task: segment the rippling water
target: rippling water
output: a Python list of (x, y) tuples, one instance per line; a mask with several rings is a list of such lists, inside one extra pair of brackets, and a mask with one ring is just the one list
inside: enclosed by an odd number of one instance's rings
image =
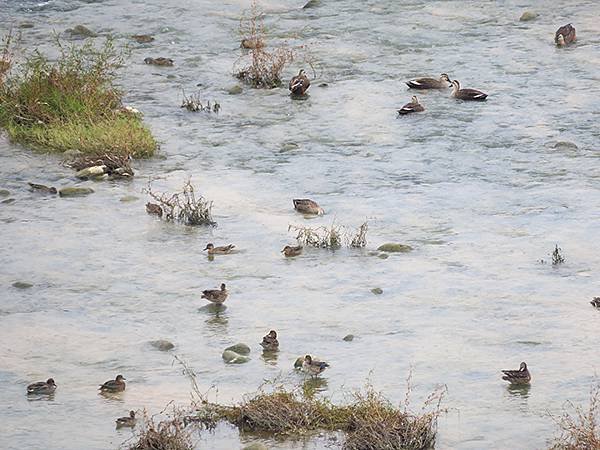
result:
[[(115, 448), (131, 435), (129, 431), (114, 431), (114, 418), (139, 407), (158, 412), (168, 401), (187, 402), (190, 386), (171, 354), (155, 351), (147, 341), (165, 337), (177, 344), (174, 352), (196, 369), (202, 390), (217, 385), (219, 401), (234, 401), (277, 375), (292, 385), (302, 381), (291, 369), (295, 357), (310, 352), (331, 362), (322, 390), (335, 398), (370, 381), (396, 402), (404, 398), (406, 374), (412, 369), (416, 404), (440, 383), (448, 385), (447, 414), (440, 423), (438, 449), (543, 448), (555, 430), (547, 412), (559, 412), (566, 399), (584, 402), (599, 366), (597, 341), (600, 316), (587, 302), (598, 293), (599, 188), (600, 6), (596, 1), (536, 1), (537, 21), (518, 22), (527, 2), (325, 0), (315, 9), (301, 10), (302, 1), (271, 1), (265, 4), (268, 29), (279, 39), (308, 44), (319, 66), (307, 101), (290, 101), (286, 88), (229, 95), (232, 67), (239, 56), (238, 19), (248, 2), (76, 1), (5, 1), (0, 8), (0, 26), (31, 21), (33, 28), (22, 29), (22, 47), (49, 50), (53, 34), (80, 23), (127, 44), (129, 34), (153, 33), (156, 42), (134, 46), (122, 79), (128, 103), (140, 109), (162, 144), (161, 157), (135, 163), (136, 177), (132, 182), (81, 182), (97, 191), (87, 198), (40, 197), (26, 190), (28, 180), (60, 187), (75, 183), (72, 171), (61, 166), (59, 160), (0, 140), (1, 189), (8, 189), (14, 202), (0, 204), (0, 340), (0, 448), (89, 449)], [(188, 177), (213, 204), (218, 228), (187, 228), (158, 221), (145, 214), (143, 188), (151, 177), (157, 190), (177, 190)], [(311, 249), (295, 260), (284, 260), (278, 250), (293, 240), (288, 224), (358, 224), (369, 218), (368, 250), (330, 252)], [(442, 73), (490, 94), (487, 103), (460, 103), (439, 92), (419, 93), (426, 113), (397, 119), (395, 110), (411, 98), (403, 80)], [(179, 108), (182, 89), (222, 103), (220, 115), (190, 114)], [(533, 375), (531, 390), (511, 392), (500, 378), (499, 369), (516, 367), (527, 360)], [(207, 310), (199, 292), (223, 282), (231, 288), (226, 311), (216, 315)], [(52, 375), (60, 386), (52, 401), (27, 401), (24, 386)], [(204, 434), (199, 446), (214, 449), (238, 448), (238, 432), (222, 425), (214, 435)], [(252, 345), (252, 361), (239, 367), (222, 364), (222, 348), (239, 341)], [(328, 214), (309, 222), (292, 211), (291, 197), (318, 199)], [(95, 386), (119, 373), (128, 378), (128, 389), (119, 400), (98, 397)], [(275, 361), (264, 361), (256, 344), (271, 327), (280, 333), (281, 351)], [(569, 49), (555, 49), (553, 39), (555, 28), (571, 21), (577, 29), (579, 43)], [(242, 252), (210, 261), (200, 252), (207, 242), (235, 243)], [(415, 252), (379, 259), (368, 252), (389, 241), (411, 244)], [(303, 442), (267, 442), (273, 448), (325, 448), (329, 441), (320, 438)], [(557, 268), (541, 264), (557, 243), (563, 248), (567, 263)], [(169, 56), (176, 61), (173, 69), (145, 66), (145, 56)], [(31, 282), (30, 290), (11, 287), (15, 281)], [(299, 70), (300, 62), (286, 69), (286, 79)], [(358, 337), (351, 344), (340, 339), (350, 332)], [(140, 197), (134, 202), (120, 202), (126, 194)], [(380, 286), (385, 293), (376, 297), (369, 290)], [(553, 146), (558, 141), (574, 142), (576, 146)]]

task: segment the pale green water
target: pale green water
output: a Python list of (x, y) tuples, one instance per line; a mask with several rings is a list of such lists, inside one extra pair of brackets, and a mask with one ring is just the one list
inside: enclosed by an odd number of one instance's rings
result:
[[(313, 353), (329, 361), (324, 393), (339, 399), (346, 390), (361, 387), (367, 380), (396, 402), (403, 400), (407, 373), (412, 367), (416, 405), (439, 384), (448, 385), (447, 414), (440, 423), (438, 449), (544, 448), (555, 429), (546, 412), (559, 412), (565, 400), (584, 402), (599, 366), (597, 343), (600, 314), (587, 303), (599, 293), (598, 212), (600, 78), (598, 3), (537, 1), (538, 20), (521, 24), (517, 19), (529, 5), (519, 2), (322, 2), (318, 9), (300, 10), (301, 2), (268, 2), (267, 25), (278, 37), (309, 44), (320, 67), (306, 102), (291, 102), (285, 88), (268, 91), (246, 90), (239, 96), (227, 96), (232, 66), (239, 56), (238, 18), (246, 2), (32, 2), (4, 2), (0, 7), (0, 26), (31, 20), (35, 28), (23, 30), (23, 47), (49, 48), (52, 33), (81, 23), (126, 43), (128, 34), (152, 33), (155, 43), (134, 47), (122, 80), (129, 104), (143, 111), (148, 124), (162, 142), (162, 157), (136, 163), (134, 181), (93, 183), (94, 195), (77, 199), (43, 198), (27, 191), (27, 181), (61, 186), (74, 184), (73, 173), (58, 160), (0, 141), (1, 184), (16, 202), (1, 205), (0, 295), (0, 448), (113, 449), (130, 436), (129, 431), (115, 431), (113, 419), (139, 407), (158, 412), (170, 401), (187, 403), (190, 386), (170, 354), (153, 350), (146, 342), (162, 337), (174, 341), (176, 353), (196, 369), (202, 389), (218, 386), (218, 399), (228, 403), (255, 389), (266, 379), (282, 376), (291, 386), (303, 382), (290, 368), (298, 354)], [(364, 251), (308, 251), (300, 258), (285, 261), (278, 251), (293, 240), (287, 225), (307, 223), (291, 209), (292, 197), (316, 198), (328, 214), (308, 223), (357, 225), (369, 218), (368, 248)], [(188, 177), (213, 204), (218, 228), (188, 228), (163, 223), (145, 214), (143, 189), (151, 176), (158, 190), (177, 190)], [(395, 110), (411, 98), (403, 80), (442, 72), (490, 95), (486, 104), (459, 104), (440, 92), (419, 94), (427, 113), (397, 120)], [(231, 291), (227, 310), (217, 317), (204, 309), (199, 293), (224, 281)], [(498, 370), (516, 367), (525, 359), (534, 377), (527, 393), (509, 391)], [(181, 111), (181, 88), (222, 104), (218, 117)], [(53, 376), (60, 387), (52, 401), (29, 402), (24, 394), (27, 383)], [(238, 432), (223, 425), (215, 434), (203, 434), (198, 448), (238, 449)], [(249, 364), (227, 367), (219, 356), (225, 347), (240, 340), (253, 346)], [(119, 402), (98, 397), (95, 386), (122, 372), (130, 384)], [(272, 327), (280, 333), (281, 351), (276, 361), (263, 361), (258, 341)], [(580, 43), (561, 51), (552, 45), (555, 28), (569, 22), (576, 26)], [(379, 260), (368, 252), (388, 240), (411, 244), (416, 251)], [(241, 253), (209, 261), (200, 251), (207, 242), (236, 244)], [(547, 258), (556, 243), (563, 247), (567, 262), (558, 269), (536, 262)], [(274, 448), (324, 448), (332, 443), (318, 439), (305, 442), (268, 442)], [(170, 70), (143, 65), (145, 56), (171, 56), (177, 65)], [(578, 149), (551, 148), (554, 141), (574, 141)], [(18, 290), (10, 285), (18, 280), (32, 282), (32, 289)], [(140, 197), (130, 204), (118, 201), (127, 194)], [(285, 73), (286, 80), (300, 68), (295, 63)], [(341, 339), (350, 332), (358, 337), (349, 344)], [(372, 287), (382, 287), (384, 295), (372, 295)]]

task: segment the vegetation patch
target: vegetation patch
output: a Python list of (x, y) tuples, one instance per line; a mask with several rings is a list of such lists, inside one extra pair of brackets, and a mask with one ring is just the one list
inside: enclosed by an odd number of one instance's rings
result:
[(137, 427), (140, 429), (134, 442), (125, 447), (129, 450), (192, 450), (194, 447), (191, 437), (191, 433), (182, 419), (182, 413), (179, 411), (174, 411), (172, 416), (160, 421), (153, 417), (149, 417), (145, 412), (141, 425)]
[[(130, 108), (124, 108), (122, 102), (123, 93), (115, 85), (116, 70), (123, 64), (123, 54), (115, 49), (113, 42), (109, 39), (98, 49), (90, 41), (80, 46), (66, 45), (57, 40), (58, 56), (55, 61), (36, 51), (26, 57), (18, 74), (9, 74), (0, 85), (0, 127), (4, 128), (11, 140), (45, 151), (63, 152), (69, 150), (75, 150), (92, 157), (106, 154), (127, 157), (149, 157), (156, 151), (157, 143), (149, 130), (142, 122), (141, 115)], [(5, 43), (3, 53), (10, 55), (10, 38)]]
[(219, 113), (221, 106), (216, 100), (211, 104), (210, 100), (203, 104), (200, 98), (199, 94), (192, 94), (188, 97), (183, 91), (183, 98), (182, 102), (181, 107), (191, 112), (198, 112)]
[(321, 226), (316, 228), (292, 225), (289, 225), (288, 230), (296, 232), (296, 238), (301, 245), (322, 248), (337, 249), (346, 246), (352, 248), (361, 248), (365, 247), (367, 243), (366, 236), (368, 229), (368, 222), (364, 222), (355, 230), (351, 230), (346, 227), (332, 223), (332, 226)]
[(145, 190), (149, 196), (155, 200), (162, 209), (166, 221), (176, 221), (183, 224), (192, 226), (201, 225), (217, 226), (212, 217), (212, 202), (207, 200), (201, 195), (197, 195), (193, 186), (190, 180), (185, 182), (181, 191), (173, 193), (162, 193), (153, 191), (150, 182)]

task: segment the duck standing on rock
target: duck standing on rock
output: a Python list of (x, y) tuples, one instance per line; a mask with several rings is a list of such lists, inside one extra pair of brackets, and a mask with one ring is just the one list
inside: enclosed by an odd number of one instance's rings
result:
[(425, 108), (420, 104), (418, 99), (417, 96), (412, 96), (411, 102), (405, 104), (402, 108), (398, 110), (398, 114), (400, 115), (404, 115), (416, 112), (421, 112), (425, 110)]
[(46, 395), (53, 394), (57, 387), (53, 378), (49, 378), (46, 382), (42, 381), (31, 384), (27, 386), (27, 395)]
[(521, 362), (519, 370), (502, 370), (504, 375), (501, 379), (508, 381), (512, 384), (517, 385), (522, 385), (529, 384), (531, 379), (530, 373), (525, 362)]
[(561, 27), (556, 31), (555, 36), (555, 41), (556, 45), (560, 47), (570, 45), (576, 41), (576, 30), (570, 23)]
[(478, 90), (469, 88), (461, 89), (459, 80), (454, 80), (450, 83), (452, 83), (453, 89), (452, 93), (452, 97), (463, 100), (470, 101), (485, 101), (488, 95)]
[(224, 303), (228, 296), (228, 291), (227, 291), (225, 283), (221, 283), (220, 289), (208, 290), (204, 290), (201, 297), (206, 299), (211, 302), (216, 304), (220, 304)]
[(306, 92), (310, 86), (310, 81), (306, 75), (304, 69), (301, 69), (298, 74), (291, 79), (289, 83), (289, 89), (292, 96), (303, 96)]
[(405, 82), (409, 88), (418, 89), (446, 89), (451, 86), (451, 82), (448, 75), (442, 72), (439, 79), (425, 77), (421, 78), (413, 79)]
[(208, 243), (203, 251), (207, 251), (209, 256), (210, 255), (222, 255), (231, 253), (232, 251), (235, 247), (235, 245), (231, 244), (230, 244), (226, 246), (215, 247), (213, 243)]
[(262, 341), (260, 345), (263, 347), (264, 351), (269, 352), (273, 352), (278, 351), (279, 347), (279, 343), (277, 339), (277, 334), (275, 330), (271, 330), (266, 336), (264, 336)]
[(129, 416), (121, 417), (117, 419), (116, 420), (116, 428), (128, 427), (132, 428), (135, 426), (136, 422), (135, 411), (131, 410), (133, 411), (130, 411)]
[(299, 212), (304, 214), (311, 215), (324, 215), (324, 210), (320, 207), (318, 203), (310, 199), (293, 199), (294, 209)]
[(282, 250), (281, 252), (283, 253), (285, 257), (293, 257), (298, 256), (302, 253), (303, 247), (301, 246), (294, 246), (296, 247), (286, 245)]
[(313, 359), (310, 355), (306, 355), (303, 362), (302, 367), (302, 371), (314, 377), (315, 377), (322, 373), (329, 365), (328, 363), (320, 361)]
[(120, 392), (124, 391), (126, 387), (125, 378), (121, 375), (117, 375), (115, 380), (110, 380), (99, 386), (99, 390), (103, 393), (111, 393)]

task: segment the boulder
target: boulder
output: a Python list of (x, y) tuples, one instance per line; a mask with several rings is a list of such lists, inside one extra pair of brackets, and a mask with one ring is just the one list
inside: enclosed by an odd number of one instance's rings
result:
[(250, 354), (251, 350), (249, 346), (243, 343), (238, 343), (236, 344), (226, 348), (225, 351), (231, 351), (236, 353), (239, 355), (246, 355)]
[(343, 339), (344, 341), (349, 342), (353, 341), (355, 337), (353, 334), (349, 334), (343, 337)]
[(139, 199), (139, 197), (131, 195), (127, 195), (120, 198), (120, 201), (126, 203), (135, 201)]
[(6, 197), (10, 195), (10, 191), (4, 189), (0, 189), (0, 197)]
[(380, 295), (383, 294), (383, 290), (381, 288), (377, 287), (372, 289), (371, 288), (371, 292), (376, 295)]
[(247, 356), (241, 355), (233, 351), (229, 350), (225, 350), (222, 355), (222, 358), (226, 363), (231, 364), (240, 364), (248, 362), (251, 359)]
[(103, 165), (98, 166), (94, 166), (82, 169), (75, 174), (76, 178), (84, 179), (101, 176), (105, 174), (107, 170), (107, 166)]
[(20, 289), (28, 289), (34, 286), (30, 283), (28, 282), (18, 281), (13, 283), (12, 282), (12, 286), (15, 288)]
[(567, 141), (559, 141), (554, 143), (553, 148), (558, 149), (570, 150), (574, 150), (578, 149), (578, 147), (575, 143)]
[(72, 197), (85, 196), (95, 192), (93, 189), (85, 187), (67, 187), (59, 189), (59, 195), (62, 197)]
[(97, 34), (85, 26), (83, 25), (77, 25), (73, 28), (65, 30), (72, 36), (83, 38), (95, 37), (98, 35)]
[(227, 94), (232, 95), (237, 95), (242, 93), (243, 91), (242, 87), (238, 85), (234, 85), (227, 89)]
[(173, 349), (175, 347), (173, 343), (167, 340), (161, 339), (160, 340), (150, 341), (150, 345), (156, 349), (160, 351), (169, 351)]
[(539, 15), (536, 12), (532, 11), (525, 11), (521, 16), (519, 20), (524, 22), (529, 21), (536, 19)]
[(414, 249), (410, 246), (405, 244), (395, 243), (388, 243), (381, 245), (377, 250), (379, 251), (391, 253), (395, 252), (399, 252), (404, 253), (412, 251)]

